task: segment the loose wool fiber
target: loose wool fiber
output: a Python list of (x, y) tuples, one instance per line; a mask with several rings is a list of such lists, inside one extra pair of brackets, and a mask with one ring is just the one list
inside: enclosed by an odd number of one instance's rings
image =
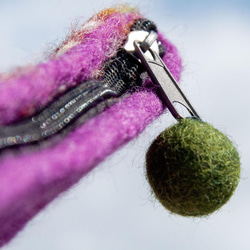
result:
[(240, 161), (238, 153), (232, 142), (223, 134), (207, 123), (193, 119), (184, 119), (162, 132), (152, 144), (147, 153), (146, 159), (147, 161), (147, 177), (156, 197), (161, 203), (166, 208), (172, 212), (184, 216), (202, 216), (210, 214), (219, 208), (229, 200), (236, 188), (238, 184), (240, 176)]

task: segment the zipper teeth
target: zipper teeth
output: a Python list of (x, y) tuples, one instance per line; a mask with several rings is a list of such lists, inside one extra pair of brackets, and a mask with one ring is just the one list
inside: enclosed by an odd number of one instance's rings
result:
[(91, 81), (82, 83), (77, 87), (69, 91), (60, 98), (47, 107), (39, 113), (28, 119), (17, 124), (4, 127), (1, 127), (0, 132), (0, 149), (16, 145), (27, 144), (29, 143), (43, 140), (55, 134), (68, 126), (82, 114), (87, 112), (91, 108), (95, 106), (99, 103), (111, 97), (117, 97), (124, 93), (133, 86), (138, 85), (139, 73), (140, 75), (139, 65), (132, 60), (134, 58), (128, 58), (124, 51), (118, 53), (118, 56), (106, 65), (105, 74), (102, 81)]
[(139, 19), (134, 23), (135, 24), (131, 26), (131, 31), (137, 30), (141, 30), (148, 31), (153, 30), (157, 32), (157, 27), (155, 23), (150, 20), (143, 18)]
[(135, 60), (124, 51), (120, 51), (119, 53), (118, 51), (117, 57), (112, 60), (106, 64), (105, 69), (105, 74), (103, 78), (103, 82), (110, 88), (117, 92), (118, 95), (120, 95), (127, 91), (128, 89), (132, 89), (135, 85), (136, 86), (140, 85), (140, 75), (142, 71), (141, 67), (139, 65)]
[(33, 142), (43, 140), (55, 134), (69, 125), (78, 117), (103, 100), (118, 95), (114, 91), (106, 87), (102, 82), (94, 81), (90, 81), (79, 86), (75, 89), (71, 90), (58, 100), (33, 117), (20, 123), (10, 126), (2, 127), (0, 131), (0, 149), (11, 146), (23, 144), (27, 144)]
[[(104, 76), (102, 81), (89, 81), (81, 84), (68, 92), (48, 106), (44, 110), (32, 117), (19, 123), (5, 127), (1, 127), (0, 132), (0, 149), (12, 146), (30, 143), (43, 140), (53, 135), (67, 127), (77, 118), (85, 113), (99, 103), (111, 97), (118, 97), (130, 89), (141, 84), (141, 80), (140, 75), (144, 70), (135, 59), (124, 50), (122, 49), (118, 52), (116, 57), (107, 62), (104, 68)], [(154, 23), (146, 19), (140, 19), (132, 26), (131, 30), (143, 30), (156, 29)], [(88, 120), (88, 115), (85, 116)]]
[[(106, 63), (104, 68), (105, 74), (103, 80), (106, 84), (120, 95), (124, 93), (125, 91), (141, 84), (140, 74), (145, 70), (135, 59), (124, 50), (120, 50), (117, 54), (116, 58)], [(154, 22), (147, 19), (141, 19), (137, 20), (131, 27), (131, 31), (141, 30), (148, 31), (153, 30), (157, 32), (157, 28)], [(160, 52), (160, 56), (164, 56), (165, 50), (161, 44), (159, 47)]]

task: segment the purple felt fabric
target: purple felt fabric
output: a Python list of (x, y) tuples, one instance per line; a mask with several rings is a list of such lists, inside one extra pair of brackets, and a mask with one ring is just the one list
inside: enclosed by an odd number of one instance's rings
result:
[[(160, 100), (152, 91), (147, 90), (143, 90), (133, 94), (126, 98), (71, 132), (62, 140), (56, 144), (47, 148), (14, 156), (12, 154), (4, 155), (0, 160), (0, 247), (7, 242), (37, 213), (62, 192), (66, 190), (85, 175), (107, 156), (126, 143), (134, 138), (151, 122), (163, 112), (164, 108)], [(36, 99), (36, 106), (47, 101), (46, 94), (55, 92), (57, 88), (50, 86), (51, 79), (47, 78), (47, 74), (53, 75), (53, 80), (58, 84), (58, 78), (62, 79), (60, 74), (54, 77), (56, 64), (63, 68), (66, 66), (71, 68), (64, 73), (65, 82), (73, 82), (76, 74), (78, 74), (79, 68), (72, 65), (72, 60), (76, 60), (80, 64), (82, 64), (81, 60), (88, 54), (89, 62), (84, 61), (82, 67), (86, 67), (94, 69), (99, 67), (99, 61), (103, 61), (103, 56), (100, 56), (99, 46), (94, 46), (90, 54), (90, 47), (86, 45), (78, 45), (75, 49), (80, 54), (84, 54), (77, 57), (71, 58), (72, 51), (58, 60), (48, 63), (53, 69), (43, 70), (44, 64), (39, 72), (39, 77), (43, 75), (43, 81), (38, 83), (40, 87), (33, 86), (35, 92), (39, 97), (34, 96), (25, 98), (18, 102), (33, 103), (33, 99)], [(160, 34), (160, 39), (163, 45), (166, 49), (166, 55), (162, 58), (178, 82), (181, 70), (181, 60), (175, 47)], [(1, 122), (6, 123), (16, 119), (20, 110), (13, 104), (11, 113), (8, 117), (2, 118)], [(18, 83), (11, 83), (9, 88), (5, 93), (9, 98), (13, 98), (11, 91)], [(92, 71), (86, 71), (80, 75), (82, 80), (90, 76)], [(44, 92), (40, 93), (40, 89), (45, 83), (50, 87)], [(20, 84), (27, 85), (27, 78), (23, 77)], [(104, 41), (100, 41), (104, 50), (108, 45)], [(105, 40), (99, 30), (98, 35), (100, 40)], [(3, 107), (3, 102), (1, 99), (1, 107)], [(32, 79), (37, 78), (32, 75)], [(4, 112), (3, 108), (0, 112)]]
[(7, 124), (16, 120), (24, 116), (30, 115), (47, 103), (60, 92), (64, 91), (70, 87), (74, 86), (75, 82), (84, 80), (88, 78), (93, 78), (101, 68), (105, 60), (112, 57), (116, 53), (117, 49), (120, 44), (116, 42), (124, 36), (124, 27), (135, 20), (138, 16), (136, 12), (120, 13), (119, 12), (111, 15), (95, 29), (91, 32), (85, 35), (83, 43), (76, 46), (60, 56), (38, 65), (28, 67), (16, 76), (8, 78), (4, 81), (0, 82), (0, 124)]

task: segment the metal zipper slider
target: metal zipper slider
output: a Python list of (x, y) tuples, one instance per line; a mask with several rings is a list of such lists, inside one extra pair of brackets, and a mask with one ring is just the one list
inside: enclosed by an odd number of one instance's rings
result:
[(134, 39), (133, 43), (135, 55), (140, 59), (140, 61), (147, 71), (150, 77), (155, 84), (161, 87), (161, 91), (162, 97), (168, 108), (173, 116), (177, 119), (183, 118), (176, 109), (173, 104), (175, 102), (179, 103), (185, 107), (189, 112), (193, 118), (200, 119), (199, 115), (192, 106), (189, 101), (180, 88), (178, 84), (161, 58), (160, 58), (159, 53), (155, 48), (156, 38), (154, 30), (153, 32), (148, 32), (148, 34), (143, 41), (140, 39)]

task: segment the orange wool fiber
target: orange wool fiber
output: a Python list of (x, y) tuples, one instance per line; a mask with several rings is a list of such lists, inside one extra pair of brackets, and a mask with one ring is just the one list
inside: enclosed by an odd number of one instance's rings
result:
[(60, 43), (55, 49), (52, 53), (52, 56), (59, 55), (64, 53), (71, 48), (77, 45), (78, 44), (83, 43), (88, 34), (99, 27), (107, 18), (112, 18), (112, 15), (119, 13), (123, 14), (130, 13), (131, 15), (131, 11), (134, 15), (134, 19), (129, 22), (126, 26), (122, 25), (118, 27), (119, 33), (120, 33), (125, 37), (129, 33), (130, 29), (129, 27), (134, 23), (134, 21), (140, 17), (138, 10), (134, 9), (134, 8), (122, 5), (120, 6), (111, 8), (103, 10), (96, 14), (92, 17), (83, 25), (79, 26), (78, 24), (79, 24), (78, 20), (74, 23), (72, 24), (70, 29), (70, 33), (63, 42)]

